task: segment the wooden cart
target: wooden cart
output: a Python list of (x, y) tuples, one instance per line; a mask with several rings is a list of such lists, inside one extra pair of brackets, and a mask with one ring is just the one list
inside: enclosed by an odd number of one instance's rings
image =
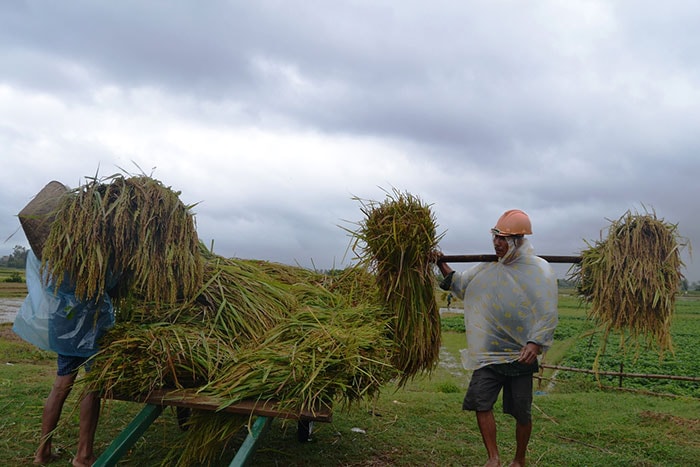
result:
[(267, 401), (246, 400), (220, 409), (220, 401), (198, 394), (193, 390), (157, 390), (146, 396), (134, 398), (112, 395), (112, 399), (138, 403), (145, 403), (146, 405), (112, 443), (93, 465), (99, 467), (113, 467), (140, 438), (148, 428), (160, 415), (166, 406), (173, 406), (177, 408), (179, 423), (187, 411), (193, 409), (247, 415), (254, 421), (249, 427), (247, 436), (230, 463), (230, 467), (248, 465), (262, 437), (268, 430), (274, 418), (298, 420), (298, 440), (303, 441), (309, 440), (313, 422), (332, 422), (332, 412), (326, 408), (310, 411), (291, 412), (279, 410), (275, 403)]

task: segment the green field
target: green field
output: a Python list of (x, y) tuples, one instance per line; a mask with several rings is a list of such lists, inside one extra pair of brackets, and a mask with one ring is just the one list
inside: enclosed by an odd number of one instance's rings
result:
[[(254, 465), (456, 466), (484, 464), (484, 451), (473, 414), (461, 411), (461, 403), (469, 376), (459, 363), (459, 349), (465, 346), (464, 334), (459, 328), (463, 317), (455, 315), (443, 319), (443, 347), (440, 366), (432, 375), (416, 378), (401, 390), (388, 385), (376, 401), (335, 409), (333, 423), (317, 423), (312, 442), (298, 443), (294, 424), (276, 420), (256, 453)], [(529, 466), (681, 466), (700, 465), (700, 383), (624, 378), (621, 389), (617, 378), (597, 380), (594, 375), (560, 372), (546, 371), (535, 395), (533, 435), (529, 450)], [(8, 324), (0, 326), (0, 465), (30, 465), (38, 439), (41, 408), (52, 382), (55, 365), (53, 353), (41, 352), (14, 337)], [(617, 346), (609, 344), (603, 365), (617, 370), (621, 361), (626, 372), (700, 376), (697, 356), (700, 348), (700, 297), (679, 299), (672, 331), (677, 353), (660, 360), (653, 349), (631, 355), (618, 351)], [(548, 363), (589, 368), (598, 348), (584, 311), (575, 299), (563, 293), (560, 300), (560, 320), (555, 344), (546, 357)], [(170, 448), (177, 447), (186, 434), (178, 429), (174, 414), (168, 409), (149, 429), (120, 465), (157, 466)], [(101, 453), (142, 407), (137, 404), (111, 401), (105, 405), (96, 440), (96, 450)], [(68, 405), (54, 443), (60, 448), (61, 460), (55, 465), (67, 465), (75, 449), (77, 433), (77, 413)], [(513, 424), (509, 417), (496, 413), (503, 459), (508, 460), (514, 451)], [(237, 446), (221, 452), (221, 465), (227, 465)]]
[(7, 298), (22, 297), (27, 294), (26, 284), (23, 282), (11, 282), (11, 278), (21, 277), (23, 281), (25, 275), (23, 269), (10, 268), (0, 267), (0, 298)]

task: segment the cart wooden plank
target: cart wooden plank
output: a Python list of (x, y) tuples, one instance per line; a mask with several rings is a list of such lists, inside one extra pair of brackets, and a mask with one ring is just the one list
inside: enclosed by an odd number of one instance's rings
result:
[(181, 389), (177, 390), (155, 390), (146, 395), (128, 396), (113, 394), (108, 398), (133, 402), (139, 402), (167, 406), (172, 406), (211, 411), (220, 411), (238, 414), (264, 416), (279, 418), (325, 422), (332, 422), (332, 411), (327, 407), (321, 407), (311, 410), (300, 410), (296, 411), (279, 409), (279, 402), (271, 401), (247, 399), (227, 406), (225, 400), (199, 393), (194, 389)]

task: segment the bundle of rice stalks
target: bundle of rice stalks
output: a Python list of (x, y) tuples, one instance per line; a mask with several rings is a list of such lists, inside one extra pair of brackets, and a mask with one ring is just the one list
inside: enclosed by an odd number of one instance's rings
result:
[(241, 348), (233, 361), (223, 368), (219, 375), (199, 391), (227, 402), (222, 405), (233, 404), (245, 399), (277, 400), (281, 409), (293, 411), (304, 410), (312, 411), (324, 407), (331, 408), (333, 401), (341, 400), (348, 404), (377, 393), (380, 387), (396, 375), (396, 371), (391, 365), (389, 359), (393, 345), (384, 332), (385, 327), (376, 321), (376, 309), (362, 307), (330, 309), (326, 308), (305, 307), (292, 315), (269, 332), (265, 340), (257, 344)]
[[(376, 298), (376, 286), (367, 283), (368, 273), (354, 267), (329, 277), (257, 261), (222, 258), (207, 252), (204, 268), (204, 285), (193, 300), (166, 306), (158, 306), (150, 302), (131, 302), (130, 322), (123, 322), (105, 336), (100, 351), (93, 359), (93, 369), (80, 380), (85, 389), (124, 395), (145, 395), (158, 388), (194, 388), (223, 407), (248, 399), (276, 401), (280, 409), (294, 412), (329, 407), (335, 402), (349, 404), (376, 395), (383, 385), (398, 375), (390, 360), (395, 348), (389, 334), (391, 314)], [(237, 432), (238, 426), (227, 426), (229, 418), (202, 412), (193, 418), (184, 443), (176, 448), (182, 466), (201, 462), (210, 443), (225, 443)], [(207, 437), (216, 431), (217, 441)]]
[(374, 274), (382, 299), (395, 318), (393, 325), (393, 340), (398, 347), (392, 363), (402, 372), (401, 385), (421, 371), (432, 371), (438, 360), (441, 339), (439, 311), (434, 296), (434, 281), (432, 265), (429, 261), (430, 254), (436, 247), (440, 238), (436, 233), (436, 223), (429, 206), (422, 203), (417, 197), (394, 190), (384, 202), (363, 202), (362, 211), (366, 217), (354, 234), (355, 238), (353, 249)]
[(163, 303), (173, 303), (180, 299), (190, 297), (200, 289), (202, 281), (202, 264), (195, 224), (191, 209), (180, 201), (179, 194), (158, 181), (146, 176), (125, 177), (120, 174), (100, 180), (95, 178), (64, 196), (58, 209), (43, 251), (43, 264), (59, 282), (64, 281), (64, 273), (75, 286), (75, 294), (80, 300), (96, 299), (111, 288), (117, 288), (121, 297), (134, 293), (147, 300)]
[(629, 211), (616, 221), (612, 221), (606, 238), (596, 242), (582, 253), (582, 260), (574, 269), (572, 276), (578, 281), (581, 294), (590, 301), (589, 316), (602, 326), (606, 341), (611, 331), (620, 332), (623, 347), (626, 335), (638, 345), (642, 343), (649, 345), (656, 344), (661, 355), (667, 350), (672, 350), (672, 341), (670, 331), (672, 317), (675, 307), (675, 297), (682, 279), (681, 269), (683, 265), (679, 249), (683, 245), (676, 226), (657, 219), (655, 213), (634, 214)]
[(197, 387), (211, 380), (223, 366), (235, 358), (236, 349), (230, 343), (228, 338), (204, 328), (168, 323), (136, 326), (120, 324), (111, 330), (102, 350), (93, 357), (93, 371), (86, 373), (83, 383), (87, 390), (100, 392), (108, 396), (115, 394), (124, 396), (139, 395), (146, 395), (157, 389), (176, 389)]
[(259, 261), (257, 264), (259, 268), (277, 280), (290, 285), (297, 284), (304, 284), (309, 285), (317, 289), (322, 288), (336, 296), (342, 296), (344, 300), (349, 301), (354, 304), (374, 303), (378, 304), (382, 303), (379, 296), (375, 277), (362, 265), (354, 265), (341, 270), (331, 270), (326, 273), (322, 273), (302, 268), (275, 263)]
[(285, 320), (290, 311), (296, 307), (299, 299), (290, 289), (259, 269), (254, 263), (236, 259), (220, 259), (206, 263), (205, 270), (206, 282), (193, 307), (206, 310), (207, 320), (221, 333), (243, 341), (255, 341), (263, 338), (267, 332), (281, 320)]

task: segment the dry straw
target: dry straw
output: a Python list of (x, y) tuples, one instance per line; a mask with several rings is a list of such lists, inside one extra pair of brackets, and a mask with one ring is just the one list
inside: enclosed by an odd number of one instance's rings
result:
[(374, 274), (383, 300), (395, 319), (393, 325), (393, 339), (397, 347), (393, 360), (394, 365), (402, 372), (401, 385), (421, 371), (431, 371), (438, 360), (441, 338), (439, 310), (434, 297), (434, 271), (429, 259), (439, 241), (436, 222), (430, 207), (415, 196), (395, 190), (382, 202), (363, 202), (362, 208), (365, 218), (354, 233), (355, 241), (353, 249)]
[(604, 352), (605, 343), (612, 332), (619, 333), (622, 347), (630, 340), (637, 348), (643, 344), (657, 347), (660, 355), (673, 348), (670, 330), (675, 304), (675, 297), (682, 279), (680, 249), (684, 244), (675, 225), (656, 218), (655, 212), (639, 214), (628, 211), (619, 220), (611, 221), (606, 238), (589, 245), (588, 249), (582, 252), (582, 262), (575, 267), (573, 277), (579, 281), (581, 294), (590, 302), (589, 316), (601, 326), (604, 332), (603, 344), (597, 356)]

